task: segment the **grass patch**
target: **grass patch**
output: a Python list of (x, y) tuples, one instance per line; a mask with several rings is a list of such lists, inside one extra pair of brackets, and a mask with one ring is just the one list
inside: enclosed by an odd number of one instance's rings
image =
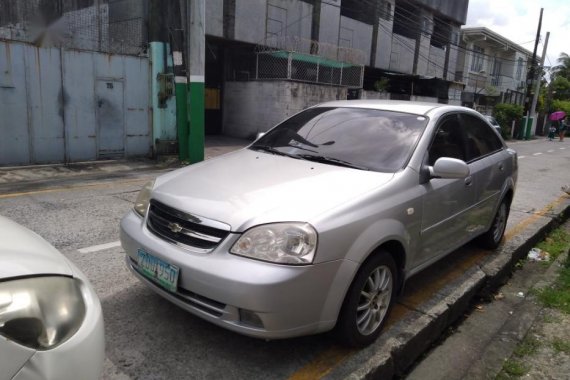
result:
[[(538, 299), (544, 306), (557, 309), (567, 314), (570, 314), (570, 257), (566, 257), (562, 267), (556, 280), (552, 286), (538, 290), (537, 295)], [(562, 254), (567, 253), (570, 246), (570, 234), (559, 227), (551, 233), (544, 241), (538, 244), (538, 248), (545, 250), (551, 254), (551, 260), (554, 260)]]
[(534, 354), (538, 349), (540, 346), (540, 341), (533, 337), (528, 336), (515, 348), (514, 353), (516, 356), (521, 357)]
[(563, 229), (559, 228), (550, 233), (548, 237), (543, 241), (536, 246), (541, 249), (550, 253), (550, 260), (553, 261), (559, 256), (567, 251), (570, 244), (570, 234)]
[(509, 359), (504, 363), (503, 367), (503, 371), (507, 374), (511, 376), (520, 377), (524, 375), (528, 372), (528, 368), (522, 363), (517, 360)]
[(562, 352), (568, 354), (570, 353), (570, 342), (560, 339), (556, 339), (552, 342), (552, 346), (554, 350), (558, 352)]
[(570, 314), (570, 268), (564, 267), (560, 272), (558, 278), (552, 286), (538, 290), (538, 298), (544, 306), (557, 309), (567, 314)]
[(558, 323), (562, 320), (559, 318), (548, 314), (544, 316), (543, 321), (546, 323)]

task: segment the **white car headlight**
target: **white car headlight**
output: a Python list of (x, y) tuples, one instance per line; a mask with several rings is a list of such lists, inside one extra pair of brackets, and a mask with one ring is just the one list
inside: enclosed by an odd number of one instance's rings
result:
[(137, 197), (134, 205), (134, 209), (140, 216), (144, 217), (148, 209), (149, 201), (150, 203), (151, 192), (154, 186), (154, 180), (153, 180), (146, 183), (140, 191)]
[(13, 341), (30, 348), (40, 350), (50, 349), (66, 341), (77, 332), (85, 318), (86, 308), (78, 281), (68, 277), (36, 277), (0, 282), (0, 334)]
[(300, 265), (309, 264), (313, 262), (317, 244), (317, 233), (313, 227), (306, 223), (277, 223), (253, 227), (245, 232), (232, 247), (230, 252), (234, 254), (271, 262), (286, 264)]

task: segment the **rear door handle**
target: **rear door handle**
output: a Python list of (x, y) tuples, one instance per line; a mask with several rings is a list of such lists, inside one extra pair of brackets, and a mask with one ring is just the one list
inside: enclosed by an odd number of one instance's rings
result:
[(500, 171), (504, 171), (504, 164), (502, 163), (501, 162), (498, 166), (498, 167)]
[(473, 177), (469, 176), (467, 177), (466, 177), (464, 181), (466, 187), (467, 186), (471, 186), (472, 184), (472, 178)]

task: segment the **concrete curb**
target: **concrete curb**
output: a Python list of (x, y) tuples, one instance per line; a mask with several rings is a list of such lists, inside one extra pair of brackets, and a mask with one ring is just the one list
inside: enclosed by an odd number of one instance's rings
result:
[(445, 330), (463, 315), (475, 297), (487, 297), (508, 279), (518, 261), (526, 257), (528, 251), (548, 233), (565, 221), (570, 216), (570, 197), (549, 214), (541, 217), (515, 237), (501, 247), (496, 254), (492, 255), (480, 265), (475, 265), (456, 280), (447, 285), (442, 291), (444, 296), (436, 295), (409, 313), (395, 325), (385, 331), (374, 344), (357, 352), (329, 372), (324, 378), (329, 379), (387, 379), (402, 375), (442, 334)]

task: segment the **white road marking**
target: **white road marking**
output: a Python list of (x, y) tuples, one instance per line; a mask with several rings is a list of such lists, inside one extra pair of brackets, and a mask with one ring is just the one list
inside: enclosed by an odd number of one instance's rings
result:
[(90, 253), (108, 249), (118, 247), (120, 246), (120, 241), (116, 241), (114, 242), (113, 242), (97, 245), (84, 248), (77, 250), (81, 253)]
[(555, 151), (554, 150), (548, 150), (547, 153), (551, 153)]
[(518, 159), (522, 159), (527, 157), (526, 156), (519, 156)]
[(536, 153), (534, 153), (533, 156), (538, 156), (543, 154), (540, 152)]
[(567, 148), (563, 147), (558, 148), (561, 150), (565, 150)]

